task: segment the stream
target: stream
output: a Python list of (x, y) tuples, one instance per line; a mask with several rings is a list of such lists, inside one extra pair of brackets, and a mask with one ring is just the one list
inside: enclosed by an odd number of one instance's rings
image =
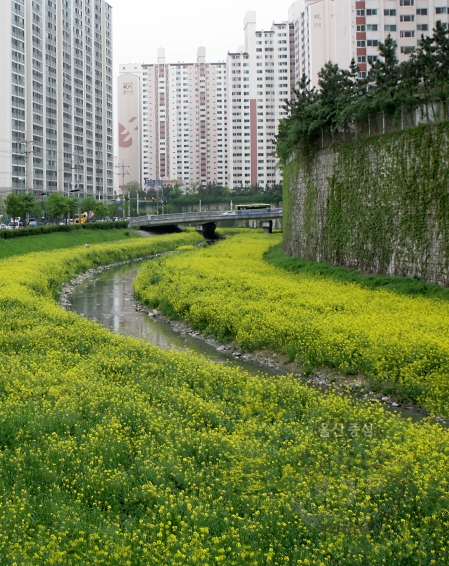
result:
[[(205, 356), (212, 362), (240, 367), (252, 375), (262, 374), (271, 375), (279, 375), (276, 371), (259, 365), (255, 362), (249, 361), (234, 357), (231, 352), (218, 351), (214, 345), (208, 343), (204, 338), (196, 336), (189, 332), (174, 330), (169, 323), (150, 317), (147, 313), (137, 310), (133, 296), (133, 282), (142, 267), (134, 262), (108, 269), (81, 284), (76, 286), (70, 298), (70, 310), (91, 319), (98, 321), (105, 327), (115, 332), (143, 339), (161, 348), (182, 351), (190, 351)], [(393, 408), (388, 405), (383, 405), (385, 410), (395, 412), (416, 422), (423, 419), (425, 415), (401, 407)]]
[(188, 332), (175, 331), (170, 324), (157, 318), (151, 318), (144, 312), (136, 310), (133, 294), (133, 281), (140, 271), (141, 267), (131, 263), (106, 270), (76, 287), (70, 299), (71, 305), (70, 309), (78, 314), (97, 321), (107, 328), (115, 332), (143, 339), (161, 348), (182, 351), (190, 351), (205, 356), (212, 362), (231, 365), (240, 367), (253, 375), (262, 373), (272, 375), (278, 375), (275, 371), (261, 367), (255, 363), (235, 358), (230, 352), (220, 351), (203, 339)]

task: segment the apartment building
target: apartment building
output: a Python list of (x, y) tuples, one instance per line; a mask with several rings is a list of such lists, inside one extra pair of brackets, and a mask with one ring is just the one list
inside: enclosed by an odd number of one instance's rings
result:
[(369, 62), (377, 59), (379, 42), (384, 42), (389, 34), (394, 39), (398, 47), (397, 53), (400, 61), (406, 60), (411, 52), (420, 44), (421, 35), (431, 35), (438, 19), (447, 27), (448, 23), (448, 0), (366, 0), (362, 1), (346, 0), (296, 0), (289, 9), (289, 21), (293, 22), (295, 30), (295, 46), (296, 82), (304, 74), (311, 79), (311, 86), (317, 86), (318, 72), (327, 61), (335, 62), (342, 68), (348, 69), (352, 58), (356, 61), (360, 69), (360, 76), (364, 78), (369, 70)]
[(0, 193), (3, 197), (12, 191), (55, 192), (79, 194), (80, 197), (93, 196), (106, 202), (113, 198), (112, 63), (112, 7), (102, 0), (14, 0), (0, 3), (0, 102), (2, 109), (0, 121)]
[(226, 62), (206, 63), (204, 48), (198, 48), (197, 63), (165, 63), (165, 50), (159, 49), (157, 64), (138, 64), (120, 65), (118, 104), (119, 108), (119, 161), (129, 166), (130, 177), (142, 183), (160, 181), (185, 187), (193, 183), (226, 185), (232, 189), (240, 186), (271, 185), (282, 182), (282, 173), (276, 166), (274, 139), (279, 119), (286, 115), (285, 100), (291, 98), (295, 82), (294, 27), (289, 22), (273, 23), (270, 30), (256, 30), (256, 12), (248, 12), (244, 21), (245, 45), (234, 52), (228, 52)]
[(369, 0), (353, 2), (349, 0), (341, 0), (335, 4), (335, 32), (338, 39), (336, 50), (336, 60), (339, 65), (346, 68), (353, 57), (356, 61), (361, 71), (361, 76), (365, 76), (369, 69), (369, 61), (375, 60), (378, 55), (378, 42), (384, 42), (389, 33), (398, 46), (398, 57), (400, 61), (407, 59), (409, 55), (420, 43), (422, 35), (430, 35), (439, 19), (447, 29), (448, 23), (448, 0)]
[(294, 29), (295, 78), (296, 85), (304, 74), (311, 80), (311, 87), (318, 87), (318, 73), (327, 61), (335, 61), (335, 51), (336, 47), (334, 19), (334, 6), (338, 3), (333, 0), (297, 0), (289, 7), (288, 18)]
[[(130, 176), (142, 184), (157, 180), (167, 184), (177, 185), (186, 188), (193, 183), (226, 185), (228, 178), (227, 147), (228, 139), (226, 73), (226, 62), (206, 63), (206, 48), (200, 47), (197, 53), (197, 61), (193, 63), (166, 63), (164, 48), (158, 49), (158, 64), (120, 65), (119, 88), (119, 160), (130, 166)], [(130, 108), (130, 94), (125, 94), (124, 83), (133, 83), (134, 100)]]
[(256, 30), (256, 13), (249, 10), (244, 20), (245, 45), (234, 52), (229, 52), (227, 58), (228, 100), (228, 123), (229, 187), (233, 189), (240, 186), (250, 185), (269, 186), (282, 182), (282, 173), (277, 167), (277, 160), (274, 155), (275, 148), (274, 141), (280, 119), (287, 114), (284, 101), (292, 97), (292, 88), (295, 83), (294, 28), (289, 22), (273, 23), (270, 30)]

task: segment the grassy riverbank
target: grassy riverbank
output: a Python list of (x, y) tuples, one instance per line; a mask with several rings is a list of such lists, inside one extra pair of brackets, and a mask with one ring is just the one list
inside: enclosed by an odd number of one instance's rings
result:
[(412, 400), (443, 416), (449, 416), (449, 342), (447, 331), (449, 320), (449, 307), (447, 303), (430, 299), (407, 297), (385, 291), (373, 291), (354, 284), (347, 284), (307, 274), (291, 274), (263, 262), (263, 254), (280, 237), (249, 233), (236, 236), (211, 248), (187, 254), (181, 258), (166, 258), (146, 266), (134, 284), (138, 298), (174, 317), (184, 318), (193, 325), (212, 334), (222, 341), (235, 341), (245, 350), (269, 350), (287, 354), (290, 359), (297, 359), (305, 369), (326, 366), (348, 374), (361, 374), (402, 398)]
[(60, 232), (9, 239), (0, 239), (0, 259), (36, 252), (72, 248), (87, 244), (91, 245), (95, 244), (116, 242), (142, 237), (133, 230), (125, 229), (112, 229), (110, 230), (79, 230), (71, 232)]
[[(430, 424), (415, 425), (371, 407), (331, 394), (325, 395), (304, 386), (291, 377), (270, 378), (252, 377), (240, 370), (213, 364), (197, 356), (163, 351), (144, 342), (108, 332), (99, 325), (58, 308), (54, 301), (62, 282), (92, 267), (191, 245), (201, 240), (197, 234), (189, 233), (33, 254), (2, 260), (0, 268), (0, 565), (119, 566), (225, 564), (231, 566), (277, 564), (351, 566), (371, 564), (423, 566), (446, 563), (449, 526), (449, 432)], [(196, 274), (200, 257), (204, 264), (217, 265), (213, 255), (222, 244), (200, 252), (175, 254), (181, 265), (187, 258)], [(175, 262), (159, 263), (160, 277), (167, 283), (167, 268), (181, 285)], [(198, 292), (211, 281), (197, 279)], [(259, 253), (256, 239), (250, 257)]]
[(325, 262), (316, 262), (290, 256), (282, 253), (282, 243), (272, 247), (265, 252), (264, 257), (270, 264), (296, 274), (323, 278), (346, 283), (354, 283), (373, 290), (385, 290), (408, 296), (418, 296), (449, 301), (449, 289), (437, 284), (427, 283), (416, 278), (408, 277), (366, 274), (355, 269), (334, 266)]

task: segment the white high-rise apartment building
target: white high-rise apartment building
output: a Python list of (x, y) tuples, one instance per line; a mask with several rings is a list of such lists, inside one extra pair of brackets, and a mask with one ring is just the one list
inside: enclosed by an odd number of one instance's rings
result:
[(296, 0), (289, 9), (289, 21), (294, 27), (295, 75), (296, 85), (304, 74), (311, 82), (311, 87), (318, 87), (318, 73), (327, 61), (335, 61), (336, 42), (334, 20), (334, 6), (338, 3), (333, 0)]
[(377, 58), (379, 42), (384, 42), (389, 33), (398, 46), (397, 53), (400, 61), (406, 60), (412, 50), (420, 44), (421, 35), (430, 35), (439, 19), (447, 29), (448, 23), (448, 0), (366, 0), (362, 1), (346, 0), (296, 0), (289, 9), (289, 22), (293, 23), (295, 32), (296, 83), (304, 73), (310, 80), (312, 86), (317, 86), (319, 71), (328, 60), (337, 63), (341, 69), (348, 69), (353, 58), (358, 65), (361, 77), (365, 77), (370, 68), (369, 63)]
[(0, 195), (5, 196), (12, 191), (32, 191), (38, 193), (79, 191), (79, 197), (92, 196), (111, 203), (113, 196), (112, 53), (112, 7), (103, 0), (5, 0), (0, 3), (0, 103), (2, 110), (0, 117)]
[(352, 57), (356, 61), (363, 77), (369, 70), (369, 61), (375, 59), (379, 53), (377, 49), (379, 41), (384, 42), (389, 33), (398, 46), (397, 54), (400, 61), (407, 59), (410, 52), (420, 44), (421, 35), (432, 35), (432, 30), (439, 19), (447, 29), (448, 23), (448, 0), (367, 0), (363, 1), (337, 0), (335, 6), (336, 62), (343, 68), (348, 68)]
[(229, 52), (227, 59), (228, 94), (228, 148), (230, 172), (229, 187), (233, 189), (239, 186), (269, 186), (282, 182), (282, 173), (277, 167), (277, 160), (274, 154), (274, 137), (277, 133), (279, 119), (286, 115), (285, 100), (292, 97), (291, 89), (295, 83), (294, 28), (289, 22), (273, 23), (271, 30), (256, 30), (256, 13), (250, 10), (244, 20), (245, 45), (234, 52)]
[[(159, 181), (172, 185), (176, 184), (185, 188), (193, 183), (226, 185), (228, 181), (227, 147), (228, 141), (226, 70), (226, 63), (206, 63), (205, 47), (199, 47), (196, 63), (184, 63), (170, 64), (165, 62), (165, 49), (158, 49), (158, 64), (138, 64), (120, 65), (118, 106), (119, 110), (119, 161), (129, 168), (129, 177), (141, 183)], [(134, 94), (133, 103), (130, 92), (131, 88)]]

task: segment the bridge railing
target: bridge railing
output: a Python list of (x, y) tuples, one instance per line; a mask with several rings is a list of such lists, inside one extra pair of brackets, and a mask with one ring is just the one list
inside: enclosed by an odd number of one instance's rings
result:
[(175, 224), (178, 221), (185, 221), (191, 219), (194, 221), (206, 220), (212, 218), (221, 218), (226, 219), (227, 216), (230, 219), (237, 217), (259, 216), (266, 215), (277, 215), (282, 216), (282, 211), (280, 210), (269, 211), (265, 210), (259, 210), (253, 211), (243, 210), (241, 211), (233, 211), (226, 214), (221, 211), (210, 211), (202, 212), (180, 213), (153, 215), (149, 214), (144, 216), (135, 217), (130, 219), (130, 223), (137, 224), (144, 222), (155, 222), (159, 221), (165, 223), (172, 220)]

